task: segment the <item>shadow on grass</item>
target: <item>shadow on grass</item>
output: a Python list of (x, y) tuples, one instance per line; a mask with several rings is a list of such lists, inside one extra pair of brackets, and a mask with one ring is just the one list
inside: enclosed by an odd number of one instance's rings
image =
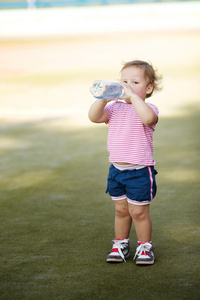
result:
[[(106, 264), (105, 259), (111, 248), (111, 241), (114, 236), (113, 222), (114, 218), (113, 203), (105, 193), (107, 175), (109, 164), (106, 150), (107, 126), (95, 125), (91, 128), (69, 129), (65, 126), (58, 126), (57, 120), (45, 120), (24, 124), (2, 125), (1, 133), (2, 147), (0, 154), (1, 162), (0, 204), (1, 214), (1, 239), (0, 244), (1, 262), (0, 280), (1, 292), (0, 299), (146, 299), (199, 299), (198, 249), (199, 231), (199, 144), (199, 112), (188, 107), (188, 115), (175, 118), (161, 118), (155, 134), (155, 155), (157, 171), (158, 193), (151, 206), (151, 213), (153, 224), (153, 239), (156, 256), (156, 264), (150, 267), (137, 267), (131, 258), (125, 264), (114, 265)], [(133, 229), (131, 235), (131, 257), (135, 255), (136, 237)]]

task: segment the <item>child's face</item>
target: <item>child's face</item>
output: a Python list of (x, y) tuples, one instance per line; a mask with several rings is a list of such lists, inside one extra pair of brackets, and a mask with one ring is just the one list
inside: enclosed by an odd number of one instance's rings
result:
[(130, 66), (122, 70), (121, 75), (121, 81), (126, 83), (131, 87), (132, 91), (142, 99), (145, 100), (147, 94), (150, 94), (153, 88), (153, 85), (148, 83), (148, 82), (145, 76), (144, 71), (142, 68), (134, 66)]

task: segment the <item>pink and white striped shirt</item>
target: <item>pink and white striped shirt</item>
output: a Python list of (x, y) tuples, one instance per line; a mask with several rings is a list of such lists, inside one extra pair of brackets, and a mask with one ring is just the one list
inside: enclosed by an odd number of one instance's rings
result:
[[(107, 112), (109, 120), (107, 124), (109, 124), (108, 138), (107, 143), (107, 147), (109, 154), (109, 162), (122, 162), (140, 165), (152, 166), (155, 165), (155, 161), (153, 159), (153, 133), (157, 124), (151, 125), (153, 126), (144, 125), (137, 114), (132, 104), (125, 103), (120, 101), (116, 101), (106, 106), (105, 109)], [(158, 108), (154, 105), (150, 103), (147, 103), (158, 116)]]

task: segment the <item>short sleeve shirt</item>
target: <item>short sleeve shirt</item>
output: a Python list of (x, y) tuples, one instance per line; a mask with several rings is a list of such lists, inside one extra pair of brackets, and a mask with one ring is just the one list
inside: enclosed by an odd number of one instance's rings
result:
[[(156, 124), (150, 126), (143, 124), (136, 112), (132, 104), (125, 103), (120, 101), (115, 101), (105, 107), (105, 109), (107, 112), (109, 120), (107, 124), (109, 125), (108, 138), (107, 143), (107, 147), (109, 154), (109, 162), (123, 162), (142, 165), (151, 166), (155, 165), (155, 162), (153, 158), (153, 133), (155, 129)], [(151, 103), (147, 103), (158, 116), (159, 112), (157, 107)]]

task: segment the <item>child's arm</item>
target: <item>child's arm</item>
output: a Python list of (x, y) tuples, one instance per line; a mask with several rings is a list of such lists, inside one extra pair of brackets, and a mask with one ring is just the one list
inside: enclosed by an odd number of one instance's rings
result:
[(149, 105), (138, 96), (135, 93), (130, 99), (139, 117), (143, 123), (143, 124), (148, 125), (150, 126), (155, 124), (157, 122), (158, 118), (156, 114)]
[(144, 124), (149, 126), (153, 125), (157, 122), (158, 118), (156, 114), (148, 104), (141, 98), (132, 91), (131, 86), (130, 88), (127, 84), (121, 83), (125, 91), (125, 93), (127, 97), (130, 101), (134, 107), (139, 117)]
[(88, 115), (90, 120), (95, 123), (101, 123), (108, 122), (108, 116), (106, 110), (104, 109), (108, 101), (103, 99), (99, 99), (94, 102), (90, 108), (89, 111)]

